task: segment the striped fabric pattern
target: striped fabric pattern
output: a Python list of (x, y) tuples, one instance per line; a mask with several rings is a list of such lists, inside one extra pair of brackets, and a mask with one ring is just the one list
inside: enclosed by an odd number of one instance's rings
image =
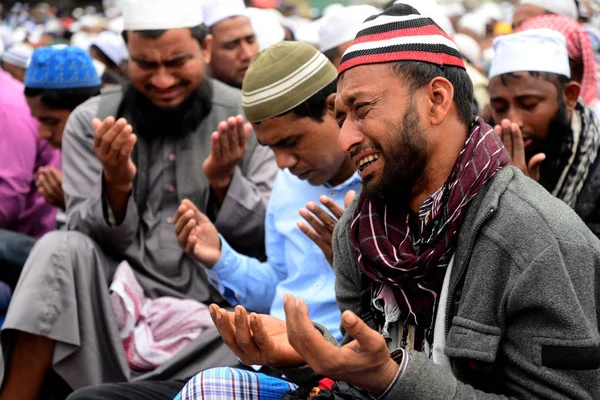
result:
[(359, 65), (394, 62), (399, 61), (417, 61), (426, 62), (442, 66), (449, 66), (465, 68), (462, 57), (456, 45), (448, 36), (431, 18), (423, 17), (413, 8), (404, 4), (398, 4), (377, 15), (373, 16), (365, 21), (352, 44), (343, 55), (338, 72), (340, 74), (351, 68)]
[(282, 379), (271, 377), (267, 375), (259, 373), (227, 367), (209, 369), (202, 372), (193, 377), (185, 386), (180, 393), (176, 396), (174, 400), (218, 400), (222, 399), (241, 400), (278, 400), (285, 394), (297, 388), (297, 386)]
[(336, 69), (323, 54), (309, 44), (297, 42), (282, 42), (264, 50), (255, 58), (247, 72), (242, 85), (242, 103), (245, 115), (250, 122), (259, 122), (282, 114), (291, 110), (311, 97), (337, 78)]

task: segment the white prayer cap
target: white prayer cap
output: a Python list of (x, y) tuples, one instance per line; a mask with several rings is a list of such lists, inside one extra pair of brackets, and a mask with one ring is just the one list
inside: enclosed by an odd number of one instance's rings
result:
[(462, 16), (458, 22), (458, 29), (465, 29), (469, 30), (479, 37), (484, 38), (486, 33), (486, 29), (487, 21), (481, 16), (474, 13), (469, 13)]
[(283, 27), (281, 24), (277, 14), (261, 9), (248, 7), (245, 12), (245, 14), (249, 19), (256, 37), (260, 51), (280, 42), (285, 40), (285, 32)]
[(245, 9), (245, 4), (243, 0), (195, 0), (202, 2), (202, 9), (204, 17), (204, 21), (207, 26), (210, 27), (226, 19), (244, 15)]
[(125, 60), (128, 58), (128, 53), (127, 48), (122, 36), (110, 31), (103, 31), (94, 38), (92, 44), (99, 48), (106, 56), (118, 66)]
[(142, 30), (163, 30), (194, 27), (204, 22), (202, 10), (202, 5), (199, 0), (125, 0), (123, 8), (124, 25), (124, 29), (133, 31)]
[(454, 17), (461, 16), (466, 13), (466, 9), (462, 3), (458, 2), (451, 2), (453, 3), (449, 3), (441, 5), (440, 6), (443, 13), (445, 15), (448, 17)]
[(476, 14), (483, 16), (486, 20), (487, 24), (490, 20), (501, 21), (504, 19), (504, 14), (499, 4), (495, 3), (489, 3), (489, 2), (481, 5), (477, 11)]
[(108, 21), (106, 28), (110, 31), (120, 34), (123, 32), (124, 28), (124, 20), (122, 16), (120, 16), (115, 18)]
[(10, 64), (25, 69), (27, 68), (29, 61), (35, 49), (31, 46), (23, 43), (18, 43), (9, 48), (2, 56), (2, 62)]
[(565, 38), (560, 32), (546, 28), (528, 30), (508, 35), (497, 37), (494, 41), (493, 45), (495, 53), (489, 74), (490, 79), (496, 76), (514, 72), (547, 72), (571, 77), (569, 60)]
[(457, 33), (453, 38), (460, 52), (471, 64), (478, 65), (481, 63), (482, 51), (481, 47), (477, 41), (470, 36), (461, 33)]
[(566, 16), (574, 19), (578, 19), (578, 14), (577, 7), (574, 0), (520, 0), (518, 5), (524, 5), (528, 4), (537, 6), (542, 8), (552, 13)]
[(320, 51), (325, 52), (343, 44), (353, 40), (360, 29), (365, 19), (372, 15), (378, 14), (381, 11), (375, 7), (367, 5), (358, 5), (339, 8), (327, 14), (320, 20), (319, 37)]
[(327, 6), (323, 9), (323, 17), (324, 17), (333, 12), (336, 12), (340, 10), (341, 9), (345, 8), (345, 6), (339, 3), (334, 3)]
[(313, 21), (303, 22), (298, 23), (294, 34), (297, 41), (308, 43), (317, 47), (319, 43), (319, 34), (320, 20)]
[(449, 17), (445, 15), (444, 11), (436, 1), (437, 0), (398, 0), (393, 3), (395, 4), (406, 4), (414, 8), (423, 16), (431, 18), (436, 24), (450, 36), (453, 36), (455, 32)]

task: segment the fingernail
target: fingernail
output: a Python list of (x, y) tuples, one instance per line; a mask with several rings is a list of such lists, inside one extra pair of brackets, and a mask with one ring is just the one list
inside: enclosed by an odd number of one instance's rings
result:
[(353, 325), (355, 324), (357, 320), (355, 314), (350, 312), (346, 312), (344, 316), (344, 321), (345, 321), (347, 325)]
[(220, 321), (222, 320), (222, 312), (220, 309), (217, 313), (217, 320)]
[(314, 210), (316, 206), (314, 203), (310, 202), (307, 204), (307, 208), (310, 210)]
[(307, 214), (307, 210), (305, 209), (300, 209), (299, 212), (301, 216), (306, 216)]

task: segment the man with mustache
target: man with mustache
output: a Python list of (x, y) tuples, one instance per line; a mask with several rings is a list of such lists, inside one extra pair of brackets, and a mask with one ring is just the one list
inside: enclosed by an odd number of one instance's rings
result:
[[(333, 244), (337, 302), (341, 310), (345, 336), (340, 347), (324, 327), (312, 323), (305, 301), (289, 295), (284, 299), (286, 321), (246, 312), (240, 305), (233, 314), (212, 304), (211, 314), (226, 343), (247, 364), (261, 363), (281, 368), (286, 378), (310, 390), (322, 376), (334, 379), (333, 392), (315, 398), (390, 399), (516, 399), (547, 398), (591, 399), (600, 391), (600, 333), (598, 328), (600, 243), (571, 209), (508, 163), (509, 156), (491, 126), (471, 114), (472, 86), (454, 42), (430, 19), (420, 15), (410, 6), (399, 4), (365, 21), (340, 63), (335, 116), (341, 128), (339, 142), (361, 172), (363, 183), (359, 197), (346, 209), (334, 232)], [(262, 388), (249, 384), (226, 398), (241, 398)], [(547, 58), (556, 50), (539, 46), (537, 55)]]
[(127, 0), (124, 6), (125, 31), (130, 55), (129, 67), (131, 82), (124, 90), (114, 89), (84, 103), (70, 114), (63, 139), (63, 187), (65, 194), (68, 232), (51, 233), (38, 241), (26, 264), (7, 315), (2, 334), (4, 372), (0, 399), (37, 400), (47, 377), (50, 383), (44, 395), (65, 395), (59, 392), (95, 384), (155, 378), (176, 379), (213, 365), (231, 365), (237, 361), (221, 342), (215, 328), (207, 328), (185, 348), (151, 371), (132, 370), (130, 357), (125, 352), (108, 288), (117, 267), (123, 260), (128, 263), (147, 299), (167, 297), (204, 303), (225, 301), (209, 283), (201, 265), (184, 253), (178, 244), (173, 221), (178, 206), (183, 199), (191, 199), (214, 223), (233, 248), (244, 254), (262, 258), (264, 252), (264, 220), (266, 205), (277, 169), (271, 150), (259, 146), (250, 128), (243, 123), (240, 91), (205, 77), (212, 39), (203, 21), (201, 7), (196, 0)]
[[(519, 33), (498, 38), (494, 44), (496, 54), (490, 73), (490, 93), (493, 119), (498, 124), (495, 128), (497, 134), (501, 136), (515, 166), (519, 167), (525, 174), (536, 180), (551, 193), (572, 207), (595, 234), (600, 237), (600, 160), (597, 156), (600, 145), (600, 130), (594, 113), (580, 97), (580, 85), (572, 79), (565, 38), (561, 33), (545, 28), (527, 30)], [(552, 46), (556, 50), (551, 59), (541, 57), (536, 50), (541, 46)]]
[(212, 77), (232, 87), (241, 88), (244, 76), (252, 60), (259, 52), (259, 45), (254, 31), (246, 12), (244, 2), (240, 0), (200, 0), (203, 4), (203, 10), (205, 17), (205, 22), (213, 39), (210, 66)]

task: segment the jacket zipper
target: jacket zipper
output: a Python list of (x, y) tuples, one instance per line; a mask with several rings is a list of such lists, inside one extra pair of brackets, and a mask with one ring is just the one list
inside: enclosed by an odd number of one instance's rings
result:
[(496, 211), (495, 207), (492, 207), (476, 227), (468, 250), (467, 256), (465, 259), (465, 267), (460, 270), (458, 278), (448, 296), (445, 320), (446, 336), (449, 332), (452, 315), (451, 315), (454, 308), (454, 302), (456, 293), (460, 285), (462, 285), (468, 268), (466, 266), (470, 261), (477, 237), (485, 224), (489, 221)]

